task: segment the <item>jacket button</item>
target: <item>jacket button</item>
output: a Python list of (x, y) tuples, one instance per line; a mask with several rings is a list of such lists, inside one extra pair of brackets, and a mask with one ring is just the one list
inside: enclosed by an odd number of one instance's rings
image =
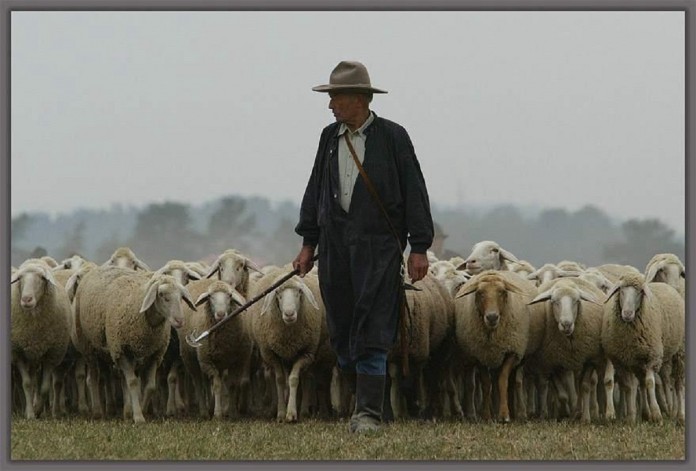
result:
[(335, 192), (333, 196), (334, 196), (334, 199), (338, 198), (337, 197), (337, 195)]

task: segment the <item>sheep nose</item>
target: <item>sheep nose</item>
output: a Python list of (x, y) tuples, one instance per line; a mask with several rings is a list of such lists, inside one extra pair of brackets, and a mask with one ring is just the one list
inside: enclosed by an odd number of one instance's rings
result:
[(635, 315), (635, 311), (629, 310), (623, 310), (622, 313), (622, 319), (625, 321), (632, 321)]
[(499, 315), (497, 312), (487, 312), (485, 315), (485, 320), (490, 324), (494, 324), (498, 321)]

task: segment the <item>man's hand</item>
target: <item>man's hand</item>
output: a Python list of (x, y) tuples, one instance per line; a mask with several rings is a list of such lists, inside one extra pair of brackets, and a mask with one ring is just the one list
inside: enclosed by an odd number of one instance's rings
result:
[(410, 278), (413, 283), (420, 280), (426, 276), (429, 266), (428, 258), (426, 254), (410, 253), (408, 259), (407, 263), (408, 273)]
[(314, 264), (312, 260), (314, 254), (315, 248), (312, 246), (307, 245), (303, 246), (295, 260), (293, 261), (292, 265), (294, 269), (299, 269), (299, 276), (303, 277), (312, 269)]

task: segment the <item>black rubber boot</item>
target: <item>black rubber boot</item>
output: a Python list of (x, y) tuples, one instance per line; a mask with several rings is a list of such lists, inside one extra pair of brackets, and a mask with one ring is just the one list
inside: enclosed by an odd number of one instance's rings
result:
[(363, 433), (379, 430), (382, 422), (383, 405), (385, 386), (385, 375), (373, 375), (357, 374), (356, 379), (356, 399), (355, 410), (350, 420), (350, 431), (356, 433)]

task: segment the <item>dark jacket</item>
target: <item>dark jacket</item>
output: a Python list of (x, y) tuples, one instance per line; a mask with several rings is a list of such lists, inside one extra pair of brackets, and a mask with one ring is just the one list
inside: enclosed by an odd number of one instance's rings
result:
[[(425, 253), (432, 243), (434, 232), (428, 195), (424, 179), (409, 136), (403, 126), (375, 115), (375, 119), (365, 131), (366, 145), (363, 166), (374, 185), (399, 235), (402, 248), (405, 248), (407, 237), (413, 253)], [(294, 230), (303, 238), (303, 245), (316, 246), (319, 240), (319, 231), (335, 218), (347, 219), (350, 242), (350, 233), (358, 241), (362, 235), (391, 235), (390, 230), (382, 214), (365, 185), (361, 176), (357, 176), (348, 214), (340, 207), (340, 191), (338, 169), (338, 131), (341, 123), (333, 123), (325, 128), (322, 132), (314, 165), (301, 205), (299, 222)]]

